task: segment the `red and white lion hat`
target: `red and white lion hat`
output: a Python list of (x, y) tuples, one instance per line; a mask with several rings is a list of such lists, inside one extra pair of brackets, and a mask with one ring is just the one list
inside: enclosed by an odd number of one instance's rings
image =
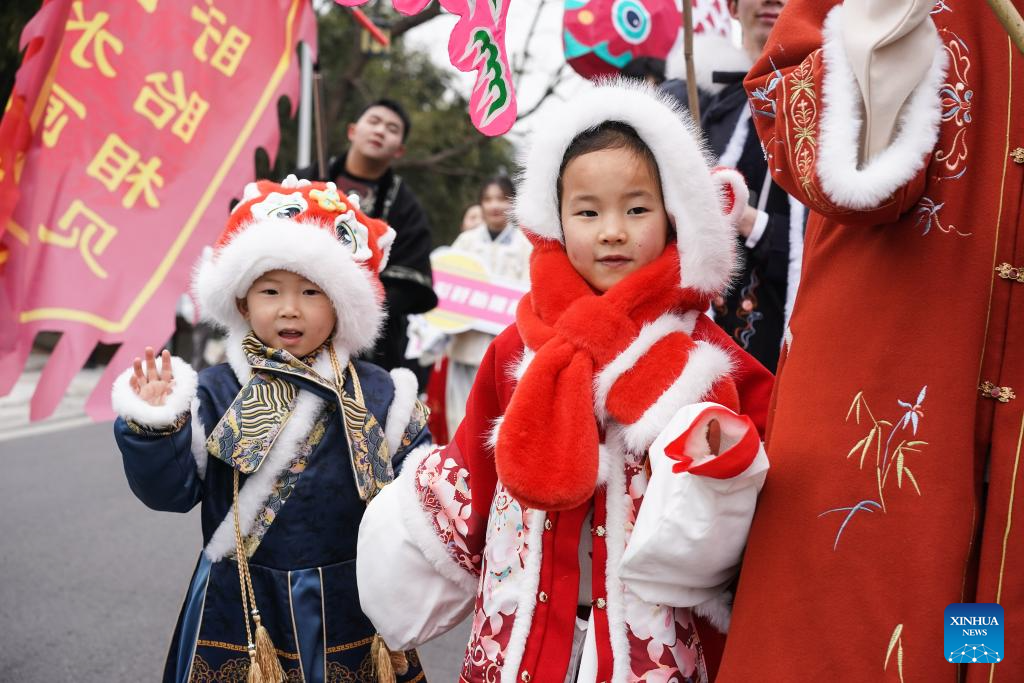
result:
[(386, 314), (379, 274), (385, 266), (396, 232), (383, 222), (368, 217), (360, 211), (357, 196), (343, 197), (334, 183), (315, 183), (290, 175), (280, 184), (264, 181), (247, 184), (241, 201), (234, 209), (223, 232), (194, 274), (193, 289), (203, 317), (227, 329), (232, 336), (240, 338), (249, 332), (249, 326), (235, 305), (256, 279), (268, 271), (279, 269), (302, 275), (322, 288), (333, 304), (337, 317), (334, 344), (337, 351), (347, 357), (368, 349), (375, 343)]
[(737, 263), (735, 229), (749, 196), (743, 176), (733, 169), (713, 168), (702, 136), (692, 123), (689, 115), (672, 96), (638, 81), (623, 79), (598, 81), (598, 86), (576, 95), (558, 107), (551, 120), (541, 123), (532, 131), (530, 147), (520, 159), (523, 170), (515, 204), (515, 214), (521, 227), (539, 237), (563, 242), (556, 187), (561, 161), (570, 144), (578, 135), (608, 120), (630, 125), (653, 153), (659, 169), (664, 203), (678, 238), (682, 287), (718, 295), (729, 286)]

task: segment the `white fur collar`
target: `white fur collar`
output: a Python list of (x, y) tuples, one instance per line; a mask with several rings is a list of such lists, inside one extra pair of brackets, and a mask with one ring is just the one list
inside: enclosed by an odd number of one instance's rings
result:
[[(316, 419), (325, 403), (323, 399), (308, 390), (300, 389), (290, 418), (282, 430), (260, 468), (248, 478), (240, 490), (238, 500), (240, 526), (243, 537), (248, 535), (281, 473), (288, 467), (315, 424)], [(229, 512), (212, 536), (205, 550), (210, 561), (217, 561), (231, 554), (235, 548), (233, 513)], [(232, 332), (228, 346), (228, 361), (242, 385), (249, 381), (250, 368), (241, 349), (241, 337)], [(313, 365), (313, 369), (326, 378), (333, 378), (333, 371), (328, 354), (322, 352)], [(339, 362), (347, 365), (348, 355), (339, 353)]]

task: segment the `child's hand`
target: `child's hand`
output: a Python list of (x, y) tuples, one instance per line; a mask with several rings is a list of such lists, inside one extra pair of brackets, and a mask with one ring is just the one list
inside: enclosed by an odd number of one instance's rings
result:
[(721, 447), (721, 425), (717, 419), (712, 419), (707, 426), (707, 439), (711, 456), (715, 456), (719, 455)]
[(133, 364), (134, 372), (129, 381), (131, 387), (140, 398), (149, 404), (155, 406), (160, 406), (164, 405), (173, 388), (174, 380), (171, 368), (171, 356), (168, 350), (163, 350), (161, 354), (161, 367), (158, 373), (155, 356), (153, 347), (145, 347), (145, 372), (142, 359), (135, 357)]

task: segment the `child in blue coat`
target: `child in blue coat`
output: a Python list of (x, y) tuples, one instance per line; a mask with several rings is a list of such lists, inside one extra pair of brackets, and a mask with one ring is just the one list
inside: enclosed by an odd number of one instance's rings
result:
[(389, 653), (360, 607), (355, 578), (356, 534), (367, 502), (394, 477), (408, 451), (429, 440), (425, 409), (416, 398), (416, 380), (407, 369), (388, 372), (354, 357), (374, 344), (384, 317), (378, 273), (384, 266), (395, 231), (361, 213), (354, 198), (341, 197), (333, 183), (311, 183), (290, 177), (282, 184), (250, 183), (213, 250), (196, 271), (194, 287), (204, 315), (228, 329), (228, 362), (196, 374), (186, 363), (163, 351), (159, 363), (151, 347), (114, 383), (113, 404), (119, 415), (114, 428), (130, 488), (149, 508), (183, 513), (201, 504), (204, 545), (174, 633), (164, 675), (164, 682), (239, 680), (257, 681), (424, 680), (414, 652)]

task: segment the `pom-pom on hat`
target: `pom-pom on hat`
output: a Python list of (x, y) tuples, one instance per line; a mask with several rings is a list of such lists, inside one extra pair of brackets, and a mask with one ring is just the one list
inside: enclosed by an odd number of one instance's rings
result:
[(368, 217), (360, 211), (357, 196), (343, 197), (333, 183), (313, 183), (290, 175), (280, 184), (264, 181), (247, 184), (241, 201), (234, 209), (221, 236), (199, 265), (194, 275), (193, 288), (203, 317), (227, 329), (232, 336), (244, 336), (250, 327), (237, 308), (236, 300), (244, 298), (252, 283), (263, 274), (278, 269), (296, 273), (317, 284), (331, 300), (337, 316), (334, 346), (347, 357), (373, 347), (384, 319), (383, 289), (378, 276), (385, 265), (396, 232), (385, 223)]
[(564, 243), (556, 188), (562, 159), (571, 143), (578, 135), (607, 121), (621, 122), (632, 127), (652, 152), (658, 165), (665, 208), (676, 231), (680, 258), (681, 286), (716, 295), (728, 287), (736, 266), (735, 227), (747, 202), (748, 192), (742, 175), (733, 169), (712, 168), (702, 135), (692, 124), (688, 115), (671, 96), (641, 82), (623, 79), (598, 81), (598, 86), (575, 96), (563, 105), (552, 108), (548, 119), (534, 129), (529, 147), (520, 159), (523, 170), (515, 203), (515, 213), (520, 227), (539, 237)]

